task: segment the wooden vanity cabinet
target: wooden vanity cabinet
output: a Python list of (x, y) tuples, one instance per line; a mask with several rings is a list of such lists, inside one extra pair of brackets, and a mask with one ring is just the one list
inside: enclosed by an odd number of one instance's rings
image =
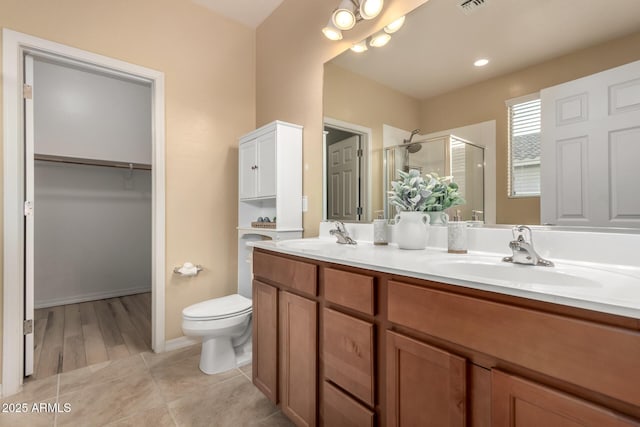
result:
[(278, 289), (254, 279), (252, 292), (253, 302), (252, 312), (253, 320), (252, 363), (252, 375), (254, 385), (264, 393), (274, 404), (278, 404)]
[[(585, 426), (599, 427), (640, 426), (640, 321), (597, 312), (350, 267), (257, 251), (254, 266), (254, 383), (272, 400), (279, 401), (283, 411), (296, 425), (363, 427), (382, 426), (558, 427)], [(272, 345), (275, 332), (280, 347)]]
[(639, 422), (632, 420), (605, 408), (534, 382), (496, 370), (492, 370), (492, 426), (497, 427), (559, 426), (625, 427), (640, 426)]
[(317, 425), (317, 327), (317, 266), (309, 263), (259, 252), (255, 252), (254, 258), (253, 305), (253, 383), (259, 389), (273, 402), (279, 405), (283, 413), (299, 427), (313, 427)]
[(316, 425), (316, 386), (317, 370), (316, 366), (317, 354), (317, 302), (285, 291), (280, 291), (279, 298), (280, 372), (280, 396), (282, 412), (298, 426), (307, 426), (311, 427)]
[(387, 426), (392, 427), (405, 426), (462, 427), (466, 425), (467, 403), (467, 360), (438, 348), (387, 330), (387, 408)]

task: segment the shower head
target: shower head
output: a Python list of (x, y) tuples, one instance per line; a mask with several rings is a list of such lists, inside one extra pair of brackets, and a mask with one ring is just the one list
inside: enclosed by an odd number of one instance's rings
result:
[(414, 129), (411, 133), (409, 139), (404, 139), (403, 144), (408, 144), (406, 147), (408, 152), (412, 154), (418, 152), (421, 148), (421, 144), (419, 143), (412, 143), (412, 140), (415, 135), (420, 133), (420, 129)]
[(406, 146), (407, 151), (412, 154), (418, 152), (422, 147), (421, 143), (415, 142), (417, 143), (412, 143)]

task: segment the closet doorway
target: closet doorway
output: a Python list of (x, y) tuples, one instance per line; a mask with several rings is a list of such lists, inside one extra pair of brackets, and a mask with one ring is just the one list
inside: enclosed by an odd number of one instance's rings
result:
[[(25, 99), (25, 177), (26, 199), (30, 203), (25, 237), (26, 269), (25, 303), (27, 319), (30, 314), (29, 306), (33, 299), (33, 334), (28, 334), (25, 346), (25, 376), (40, 378), (151, 350), (151, 131), (151, 85), (148, 80), (112, 73), (107, 69), (70, 62), (50, 55), (42, 56), (36, 53), (24, 55), (24, 70), (28, 93)], [(34, 342), (32, 361), (29, 342), (32, 336)]]
[[(151, 350), (164, 351), (164, 102), (162, 73), (4, 29), (3, 34), (5, 131), (4, 140), (5, 166), (15, 160), (15, 166), (5, 168), (4, 261), (3, 394), (15, 393), (25, 377), (39, 378)], [(20, 96), (15, 96), (16, 85), (20, 88)], [(16, 112), (10, 107), (17, 104), (21, 106)], [(14, 215), (17, 206), (23, 215)]]

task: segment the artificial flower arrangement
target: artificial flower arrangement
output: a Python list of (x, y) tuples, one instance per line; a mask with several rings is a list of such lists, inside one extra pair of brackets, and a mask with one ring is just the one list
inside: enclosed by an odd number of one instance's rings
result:
[(415, 169), (411, 169), (408, 173), (400, 170), (397, 171), (400, 179), (391, 183), (392, 189), (389, 193), (389, 202), (393, 205), (400, 211), (422, 211), (427, 212), (442, 211), (455, 206), (461, 205), (466, 203), (464, 199), (460, 194), (458, 185), (454, 182), (452, 176), (440, 177), (435, 173), (427, 174), (422, 178), (419, 171)]

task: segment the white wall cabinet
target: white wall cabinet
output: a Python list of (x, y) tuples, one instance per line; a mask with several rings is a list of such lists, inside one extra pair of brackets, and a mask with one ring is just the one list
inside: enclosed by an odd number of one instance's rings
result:
[[(238, 247), (238, 282), (240, 294), (251, 298), (251, 249), (248, 245), (252, 241), (265, 239), (280, 240), (302, 238), (302, 126), (279, 121), (275, 121), (251, 132), (239, 139), (239, 164)], [(271, 220), (276, 219), (276, 228), (253, 228), (250, 224), (260, 217), (267, 217)]]
[(240, 199), (246, 199), (272, 197), (276, 197), (276, 133), (268, 133), (247, 141), (240, 144), (239, 157), (239, 166), (240, 170), (239, 179)]

